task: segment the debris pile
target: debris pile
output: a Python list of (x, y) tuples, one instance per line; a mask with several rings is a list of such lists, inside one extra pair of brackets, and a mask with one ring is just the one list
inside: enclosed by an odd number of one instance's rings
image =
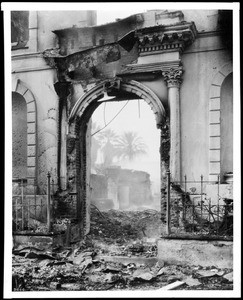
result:
[(145, 238), (156, 238), (160, 237), (161, 233), (161, 216), (160, 212), (152, 209), (147, 210), (135, 211), (130, 211), (110, 210), (102, 212), (97, 209), (93, 204), (91, 207), (91, 230), (89, 235), (96, 239), (100, 239), (109, 243), (114, 243), (114, 241), (121, 244), (128, 241), (137, 240)]
[[(91, 216), (91, 229), (89, 234), (80, 242), (64, 246), (58, 246), (49, 250), (33, 247), (23, 247), (13, 248), (12, 255), (12, 291), (50, 291), (54, 290), (69, 291), (129, 290), (145, 290), (196, 289), (233, 290), (233, 276), (232, 269), (220, 269), (213, 266), (209, 268), (199, 266), (165, 265), (163, 261), (158, 261), (157, 252), (156, 237), (160, 237), (160, 213), (154, 210), (132, 211), (121, 211), (111, 210), (102, 212), (92, 205)], [(63, 219), (55, 223), (55, 230), (61, 232), (65, 230), (69, 220)]]
[(45, 250), (32, 247), (13, 249), (12, 280), (13, 291), (36, 291), (67, 290), (84, 291), (111, 290), (123, 289), (127, 290), (138, 289), (150, 290), (151, 289), (170, 289), (174, 288), (181, 289), (233, 289), (233, 274), (231, 269), (219, 269), (214, 267), (208, 268), (198, 266), (194, 267), (169, 265), (167, 267), (164, 263), (155, 260), (151, 262), (151, 258), (134, 260), (130, 257), (130, 261), (124, 259), (113, 261), (109, 258), (103, 257), (97, 254), (95, 250), (83, 250), (83, 245), (75, 249), (59, 247), (51, 252)]

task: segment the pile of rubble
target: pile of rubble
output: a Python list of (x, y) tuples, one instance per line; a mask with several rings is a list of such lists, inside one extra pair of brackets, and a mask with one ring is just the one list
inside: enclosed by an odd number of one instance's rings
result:
[[(160, 213), (154, 210), (132, 211), (120, 211), (112, 210), (101, 212), (93, 205), (91, 212), (91, 229), (89, 234), (80, 242), (65, 246), (59, 246), (51, 250), (42, 249), (34, 247), (23, 247), (13, 248), (12, 265), (12, 286), (14, 291), (49, 291), (53, 290), (72, 291), (125, 290), (132, 290), (181, 289), (185, 290), (190, 289), (233, 290), (233, 276), (232, 269), (220, 269), (213, 266), (209, 268), (198, 266), (166, 265), (157, 259), (157, 251), (156, 238), (160, 236)], [(68, 220), (62, 220), (56, 223), (56, 230), (60, 232), (65, 231)]]
[(137, 240), (145, 238), (156, 238), (160, 237), (161, 233), (161, 216), (160, 212), (152, 209), (139, 211), (131, 211), (111, 210), (100, 212), (93, 204), (91, 207), (91, 229), (89, 235), (96, 239), (101, 239), (104, 241), (112, 243), (116, 242), (122, 244), (128, 241)]
[(171, 265), (167, 266), (153, 258), (143, 259), (115, 259), (112, 261), (111, 257), (100, 256), (94, 249), (86, 249), (84, 252), (83, 245), (74, 250), (67, 248), (61, 248), (53, 250), (52, 252), (32, 247), (21, 248), (13, 250), (12, 279), (13, 291), (33, 291), (70, 290), (83, 291), (112, 290), (123, 289), (128, 290), (141, 289), (148, 290), (177, 288), (178, 289), (233, 289), (233, 274), (231, 269), (219, 269), (214, 267), (208, 268), (197, 266), (191, 267), (187, 266)]

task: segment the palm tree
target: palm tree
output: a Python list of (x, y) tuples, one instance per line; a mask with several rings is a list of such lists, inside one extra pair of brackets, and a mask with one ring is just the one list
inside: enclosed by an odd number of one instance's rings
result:
[(137, 156), (146, 154), (147, 152), (147, 147), (143, 140), (136, 132), (128, 131), (129, 132), (124, 132), (122, 136), (117, 140), (116, 145), (116, 154), (119, 158), (123, 159), (127, 159), (130, 161), (134, 160)]
[(118, 137), (116, 133), (112, 130), (111, 129), (107, 129), (104, 131), (99, 133), (97, 137), (101, 146), (101, 148), (100, 149), (103, 156), (103, 167), (105, 168), (112, 165), (114, 159), (116, 155), (116, 148), (115, 144), (117, 143)]
[(100, 128), (100, 127), (97, 123), (92, 121), (91, 130), (91, 168), (94, 169), (95, 169), (95, 161), (96, 163), (98, 149), (100, 148), (100, 141), (98, 137), (99, 132)]

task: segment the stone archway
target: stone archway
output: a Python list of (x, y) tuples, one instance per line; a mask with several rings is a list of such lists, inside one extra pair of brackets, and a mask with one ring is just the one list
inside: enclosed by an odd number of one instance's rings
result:
[(19, 79), (18, 79), (16, 83), (15, 89), (12, 91), (20, 95), (25, 99), (27, 107), (27, 182), (29, 186), (31, 186), (35, 184), (36, 180), (37, 160), (36, 161), (37, 149), (37, 141), (36, 134), (37, 130), (36, 125), (36, 103), (35, 98), (33, 94), (27, 86)]
[(86, 108), (95, 100), (100, 98), (104, 93), (106, 84), (109, 83), (113, 87), (119, 90), (134, 94), (143, 99), (149, 104), (151, 108), (155, 115), (157, 127), (160, 128), (164, 122), (165, 116), (165, 110), (160, 100), (156, 94), (150, 89), (144, 85), (135, 80), (125, 81), (118, 80), (108, 80), (101, 83), (91, 89), (81, 97), (78, 100), (75, 104), (70, 114), (69, 119), (69, 123), (71, 123), (73, 119), (77, 116), (81, 117)]
[(114, 79), (105, 81), (92, 88), (78, 99), (69, 116), (69, 132), (67, 140), (67, 162), (68, 184), (69, 188), (76, 197), (77, 217), (80, 221), (81, 229), (82, 234), (88, 234), (90, 225), (89, 222), (89, 199), (87, 199), (86, 164), (87, 151), (86, 148), (86, 134), (88, 121), (96, 108), (102, 103), (97, 100), (103, 97), (103, 94), (107, 87), (119, 94), (124, 92), (145, 100), (150, 106), (155, 116), (157, 128), (162, 129), (163, 125), (165, 124), (166, 116), (165, 110), (161, 101), (156, 94), (147, 87), (140, 83), (134, 80), (127, 81), (123, 81), (120, 79)]

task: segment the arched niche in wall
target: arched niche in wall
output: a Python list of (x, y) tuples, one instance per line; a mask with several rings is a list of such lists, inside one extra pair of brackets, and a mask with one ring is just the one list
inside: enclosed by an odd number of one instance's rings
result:
[(224, 178), (224, 174), (229, 172), (233, 172), (233, 73), (230, 73), (224, 80), (221, 87), (221, 107), (220, 124), (221, 138), (220, 143), (221, 141), (220, 149), (221, 147), (221, 157), (220, 161), (221, 177), (222, 181)]
[[(26, 164), (26, 168), (22, 167), (22, 171), (21, 176), (23, 175), (27, 178), (27, 182), (30, 186), (36, 183), (36, 171), (37, 165), (36, 155), (37, 151), (36, 126), (36, 102), (34, 97), (32, 93), (26, 85), (22, 81), (18, 79), (16, 83), (15, 89), (12, 93), (13, 99), (12, 99), (14, 104), (13, 109), (13, 122), (14, 126), (17, 126), (18, 122), (20, 122), (14, 111), (15, 107), (19, 107), (21, 110), (21, 128), (18, 129), (21, 133), (23, 137), (23, 141), (21, 141), (21, 152), (24, 156), (22, 159), (21, 164)], [(14, 148), (18, 147), (13, 146), (13, 151), (18, 151)], [(16, 154), (13, 154), (13, 158)], [(27, 125), (22, 125), (25, 123)]]
[[(224, 181), (224, 172), (232, 172), (231, 168), (233, 159), (232, 144), (233, 122), (233, 75), (232, 62), (229, 62), (222, 67), (217, 73), (214, 78), (210, 88), (209, 111), (209, 180), (217, 182), (218, 180), (218, 176), (220, 176), (220, 181)], [(232, 124), (229, 126), (226, 124), (228, 123)]]
[(13, 91), (12, 96), (12, 178), (27, 178), (27, 107), (26, 102), (23, 96)]

